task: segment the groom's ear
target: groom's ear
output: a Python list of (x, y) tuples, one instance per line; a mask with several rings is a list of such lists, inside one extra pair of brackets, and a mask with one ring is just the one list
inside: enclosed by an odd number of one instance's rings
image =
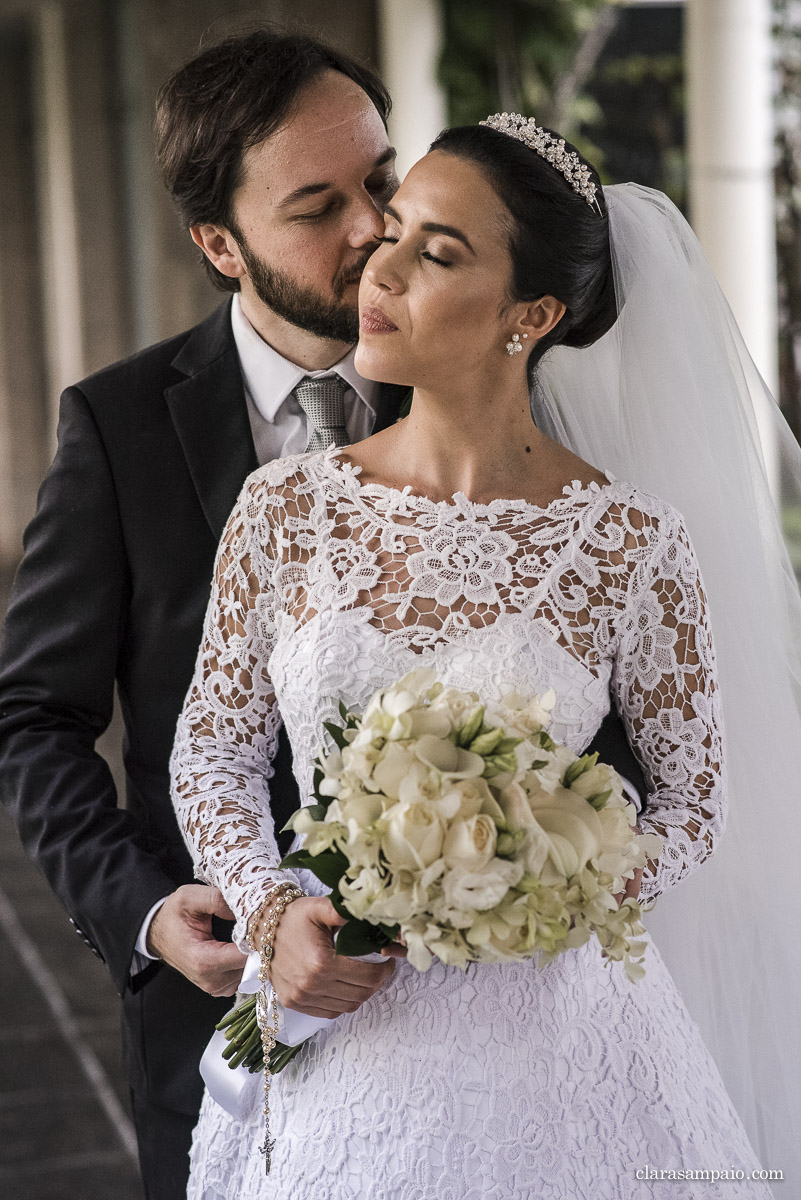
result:
[(190, 234), (194, 242), (203, 252), (215, 268), (224, 275), (231, 278), (240, 278), (247, 272), (240, 256), (237, 244), (232, 234), (222, 227), (214, 224), (198, 224), (190, 227)]

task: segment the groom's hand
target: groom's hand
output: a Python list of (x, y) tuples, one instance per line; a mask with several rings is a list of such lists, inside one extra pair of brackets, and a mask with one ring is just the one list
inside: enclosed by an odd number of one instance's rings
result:
[(194, 984), (214, 997), (235, 995), (247, 959), (234, 944), (217, 940), (212, 933), (212, 915), (229, 920), (235, 919), (218, 889), (198, 884), (183, 885), (167, 898), (152, 920), (147, 936), (148, 949), (182, 974)]
[(287, 1008), (314, 1016), (334, 1019), (346, 1012), (354, 1012), (388, 980), (394, 971), (395, 962), (371, 963), (335, 954), (333, 934), (346, 921), (336, 911), (327, 897), (302, 897), (291, 902), (281, 914), (274, 937), (270, 973), (270, 981), (280, 1002)]

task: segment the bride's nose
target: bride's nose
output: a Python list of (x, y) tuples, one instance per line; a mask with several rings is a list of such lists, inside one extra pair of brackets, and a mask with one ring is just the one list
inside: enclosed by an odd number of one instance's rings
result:
[(397, 293), (403, 291), (405, 286), (400, 266), (392, 253), (395, 249), (394, 245), (384, 243), (379, 246), (368, 261), (364, 270), (364, 275), (368, 282), (378, 289), (386, 292)]

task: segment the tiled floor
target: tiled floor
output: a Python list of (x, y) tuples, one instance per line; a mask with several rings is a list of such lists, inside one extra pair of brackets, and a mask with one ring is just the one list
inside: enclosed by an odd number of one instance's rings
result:
[[(142, 1200), (138, 1170), (131, 1151), (132, 1131), (127, 1114), (127, 1097), (120, 1064), (119, 1009), (117, 996), (104, 966), (84, 947), (41, 876), (25, 857), (6, 811), (0, 809), (0, 1140), (0, 1196), (30, 1200)], [(43, 995), (48, 976), (36, 978), (42, 967), (52, 975), (55, 1014)]]
[[(10, 818), (0, 805), (0, 1197), (4, 1200), (142, 1200), (142, 1189), (133, 1152), (133, 1134), (120, 1058), (119, 1001), (106, 969), (82, 943), (41, 875), (25, 856)], [(7, 581), (0, 578), (0, 618), (4, 612)], [(51, 1005), (45, 1000), (44, 990), (50, 990)]]

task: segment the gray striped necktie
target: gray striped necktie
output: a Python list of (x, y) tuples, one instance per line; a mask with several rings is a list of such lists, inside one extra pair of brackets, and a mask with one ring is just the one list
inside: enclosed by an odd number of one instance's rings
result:
[(294, 394), (307, 417), (307, 427), (309, 435), (306, 452), (316, 452), (328, 449), (331, 445), (346, 446), (350, 441), (345, 422), (344, 396), (349, 387), (339, 375), (315, 379), (306, 376), (294, 389)]

